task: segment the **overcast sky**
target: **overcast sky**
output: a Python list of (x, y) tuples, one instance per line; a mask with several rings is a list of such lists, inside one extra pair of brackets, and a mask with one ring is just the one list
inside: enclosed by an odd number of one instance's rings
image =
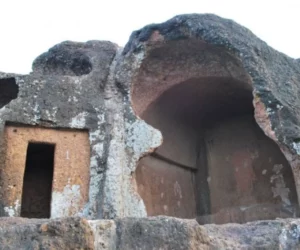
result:
[(300, 0), (246, 0), (239, 0), (147, 0), (52, 0), (0, 0), (1, 11), (0, 18), (0, 71), (15, 73), (29, 73), (31, 69), (31, 63), (38, 55), (46, 51), (54, 45), (65, 40), (81, 41), (94, 40), (109, 40), (124, 47), (132, 31), (151, 23), (157, 23), (165, 21), (178, 14), (191, 13), (213, 13), (223, 17), (232, 19), (248, 28), (274, 48), (294, 58), (300, 58)]

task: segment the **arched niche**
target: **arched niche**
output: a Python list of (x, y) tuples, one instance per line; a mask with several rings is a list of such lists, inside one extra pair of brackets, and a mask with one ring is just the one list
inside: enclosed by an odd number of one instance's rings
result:
[(138, 191), (145, 204), (148, 215), (166, 215), (184, 218), (197, 218), (202, 223), (215, 223), (244, 222), (262, 219), (273, 219), (277, 217), (294, 217), (297, 213), (298, 204), (294, 181), (290, 166), (275, 142), (266, 136), (256, 123), (254, 113), (251, 79), (235, 57), (221, 48), (216, 48), (197, 40), (172, 42), (154, 49), (143, 62), (132, 85), (131, 92), (132, 105), (137, 115), (162, 132), (163, 144), (153, 153), (141, 159), (138, 164), (135, 174)]

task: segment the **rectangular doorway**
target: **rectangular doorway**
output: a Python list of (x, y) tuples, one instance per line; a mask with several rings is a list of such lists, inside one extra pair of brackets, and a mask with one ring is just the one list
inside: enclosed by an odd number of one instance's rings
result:
[(55, 144), (29, 142), (27, 148), (26, 163), (23, 181), (22, 197), (21, 210), (21, 217), (34, 218), (50, 218), (50, 212), (52, 187), (54, 166), (54, 162)]

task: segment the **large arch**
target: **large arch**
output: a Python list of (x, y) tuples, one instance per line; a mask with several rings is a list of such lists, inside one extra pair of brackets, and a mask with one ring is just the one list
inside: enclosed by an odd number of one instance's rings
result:
[(167, 43), (153, 49), (144, 60), (134, 80), (131, 90), (132, 105), (137, 115), (162, 132), (164, 142), (154, 153), (141, 159), (136, 170), (135, 177), (139, 193), (145, 204), (148, 215), (167, 215), (185, 218), (198, 217), (201, 223), (210, 223), (245, 222), (260, 219), (273, 219), (277, 217), (295, 217), (298, 205), (297, 196), (291, 168), (275, 142), (268, 138), (255, 122), (254, 114), (251, 79), (236, 58), (222, 48), (211, 46), (197, 40), (182, 40)]

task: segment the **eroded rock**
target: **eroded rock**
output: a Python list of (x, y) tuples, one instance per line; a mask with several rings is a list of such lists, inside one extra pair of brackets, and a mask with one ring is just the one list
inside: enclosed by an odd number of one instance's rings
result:
[[(1, 219), (0, 232), (0, 245), (4, 249), (206, 249), (299, 249), (299, 221), (295, 219), (269, 220), (299, 216), (300, 178), (300, 114), (300, 78), (299, 59), (295, 60), (275, 51), (245, 28), (232, 21), (212, 15), (179, 15), (164, 23), (151, 25), (134, 32), (124, 49), (106, 41), (90, 41), (86, 43), (64, 42), (55, 46), (34, 61), (32, 73), (28, 75), (0, 74), (0, 216), (24, 216), (22, 193), (34, 199), (27, 203), (26, 216), (56, 217), (79, 216), (90, 220), (76, 218), (32, 220), (22, 219)], [(51, 144), (54, 160), (48, 183), (53, 183), (46, 203), (41, 206), (29, 206), (43, 200), (32, 192), (43, 188), (42, 181), (34, 181), (39, 174), (27, 176), (27, 165), (34, 161), (46, 159), (39, 151), (43, 149), (43, 144)], [(30, 211), (31, 207), (41, 209), (51, 206), (51, 212)], [(247, 224), (199, 225), (194, 218), (201, 224), (214, 223), (219, 224), (237, 222)], [(167, 215), (191, 220), (168, 217), (146, 217), (157, 215)], [(28, 178), (31, 190), (25, 190)]]
[[(133, 33), (118, 62), (116, 78), (120, 85), (129, 92), (134, 112), (148, 123), (162, 132), (163, 144), (151, 155), (141, 160), (136, 171), (136, 179), (139, 193), (144, 200), (148, 214), (155, 215), (164, 214), (186, 218), (191, 218), (197, 215), (213, 215), (207, 221), (218, 223), (249, 221), (259, 219), (270, 219), (279, 216), (290, 217), (297, 216), (299, 195), (298, 176), (299, 162), (297, 138), (299, 131), (298, 99), (299, 89), (297, 84), (300, 80), (299, 70), (295, 60), (275, 51), (245, 28), (230, 20), (222, 19), (214, 15), (200, 15), (195, 14), (178, 16), (164, 23), (151, 25)], [(277, 165), (282, 165), (282, 183), (274, 182), (275, 174), (280, 179), (274, 171)]]
[[(98, 58), (104, 59), (103, 56), (105, 56), (104, 49), (105, 49), (107, 53), (110, 49), (113, 53), (113, 47), (110, 42), (98, 41), (90, 41), (86, 43), (75, 43), (70, 41), (66, 41), (57, 45), (52, 48), (47, 52), (39, 56), (33, 63), (33, 71), (38, 72), (42, 74), (65, 75), (76, 76), (86, 75), (90, 73), (94, 69), (92, 68), (98, 69), (101, 63)], [(98, 53), (102, 56), (96, 55)]]
[(13, 218), (2, 218), (0, 230), (0, 249), (97, 249), (121, 250), (156, 249), (171, 250), (222, 249), (296, 249), (300, 248), (299, 241), (299, 220), (293, 219), (252, 222), (244, 224), (207, 225), (201, 226), (194, 220), (187, 220), (160, 216), (162, 217), (139, 218), (126, 218), (114, 220), (100, 220), (88, 221), (78, 218), (70, 218), (50, 220), (45, 220)]
[(50, 249), (94, 249), (94, 237), (91, 229), (88, 224), (84, 219), (76, 218), (68, 218), (57, 220), (39, 220), (15, 218), (1, 218), (0, 221), (1, 224), (0, 229), (0, 249)]
[(140, 219), (127, 218), (129, 219), (120, 219), (116, 221), (117, 227), (117, 233), (118, 237), (117, 242), (117, 249), (190, 249), (208, 249), (210, 242), (210, 240), (203, 227), (199, 226), (197, 222), (193, 220), (183, 220), (167, 217), (148, 218)]

